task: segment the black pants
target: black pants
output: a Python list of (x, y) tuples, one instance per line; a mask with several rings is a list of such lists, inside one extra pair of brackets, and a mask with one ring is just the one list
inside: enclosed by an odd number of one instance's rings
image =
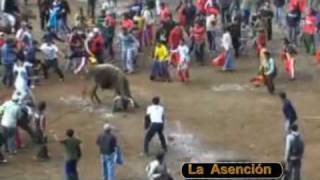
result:
[(267, 23), (267, 37), (269, 41), (272, 40), (273, 31), (272, 28), (272, 19), (269, 20), (268, 18)]
[(195, 41), (194, 46), (194, 50), (196, 58), (197, 61), (202, 65), (204, 65), (205, 64), (204, 59), (204, 51), (205, 45), (204, 41), (203, 43), (196, 43)]
[(95, 57), (97, 60), (98, 64), (103, 64), (104, 62), (104, 52), (102, 51), (95, 53)]
[(114, 54), (113, 43), (113, 38), (108, 38), (105, 44), (105, 48), (108, 52), (112, 59), (114, 58)]
[(50, 69), (51, 68), (55, 69), (54, 70), (58, 75), (60, 79), (64, 79), (64, 76), (60, 68), (59, 67), (57, 59), (52, 59), (54, 60), (45, 60), (44, 67), (44, 75), (45, 79), (48, 79), (49, 75), (48, 72)]
[(288, 172), (287, 177), (286, 175), (287, 180), (299, 180), (301, 179), (300, 175), (301, 167), (301, 159), (297, 159), (299, 160), (292, 160), (288, 161)]
[(49, 17), (47, 12), (43, 11), (41, 11), (39, 12), (40, 20), (40, 26), (42, 30), (46, 30), (44, 29), (46, 28)]
[(6, 64), (2, 65), (4, 69), (3, 68), (3, 72), (2, 83), (6, 86), (11, 87), (13, 84), (14, 80), (13, 65), (14, 64)]
[(235, 52), (235, 57), (239, 57), (239, 50), (240, 46), (241, 46), (239, 37), (232, 37), (232, 44), (234, 48)]
[(274, 81), (275, 77), (276, 76), (272, 74), (268, 76), (266, 76), (266, 81), (265, 83), (267, 87), (268, 91), (270, 94), (274, 94), (275, 88)]
[(215, 51), (216, 50), (215, 37), (216, 36), (215, 31), (207, 31), (207, 36), (208, 40), (207, 38), (209, 46), (209, 50), (211, 50)]
[(151, 125), (145, 136), (144, 143), (144, 152), (146, 153), (150, 152), (149, 151), (148, 147), (151, 140), (156, 133), (157, 133), (160, 139), (162, 147), (166, 152), (167, 148), (167, 147), (165, 138), (163, 134), (163, 127), (164, 129), (163, 123), (151, 123)]
[(0, 161), (3, 161), (5, 158), (2, 152), (2, 147), (0, 145)]

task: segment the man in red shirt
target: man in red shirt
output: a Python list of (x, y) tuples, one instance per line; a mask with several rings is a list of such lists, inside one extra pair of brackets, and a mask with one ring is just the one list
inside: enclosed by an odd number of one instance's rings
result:
[(316, 20), (316, 13), (315, 11), (311, 9), (309, 13), (305, 18), (303, 28), (303, 39), (306, 49), (307, 53), (314, 55), (315, 53), (315, 48), (316, 50), (315, 43), (315, 35), (317, 31)]
[(103, 55), (104, 45), (104, 39), (98, 28), (94, 28), (93, 33), (94, 33), (92, 38), (93, 39), (89, 40), (89, 46), (91, 53), (93, 53), (95, 57), (96, 58), (98, 63), (100, 64), (104, 63)]
[(107, 12), (107, 14), (105, 18), (105, 24), (108, 24), (114, 27), (116, 27), (116, 22), (115, 18), (113, 14), (109, 12)]
[(124, 19), (122, 21), (122, 28), (126, 28), (124, 29), (130, 30), (134, 27), (134, 23), (132, 19), (130, 19), (130, 17), (128, 13), (125, 13), (124, 15)]
[[(178, 47), (180, 42), (183, 38), (183, 31), (182, 27), (183, 26), (177, 25), (170, 31), (169, 35), (168, 42), (170, 49), (171, 50), (176, 50)], [(178, 53), (176, 52), (170, 52), (170, 63), (174, 65), (177, 65), (179, 61)]]
[(206, 31), (204, 26), (201, 21), (197, 21), (194, 26), (191, 30), (192, 47), (195, 51), (195, 54), (198, 62), (202, 65), (204, 65), (204, 57), (205, 39), (205, 33)]

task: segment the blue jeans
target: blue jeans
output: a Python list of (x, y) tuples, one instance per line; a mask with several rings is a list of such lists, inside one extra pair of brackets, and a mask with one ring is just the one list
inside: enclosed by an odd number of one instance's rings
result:
[(121, 52), (122, 64), (123, 70), (133, 71), (134, 70), (134, 66), (133, 63), (135, 55), (135, 52), (134, 48), (128, 48), (124, 49), (124, 47)]
[(3, 64), (3, 75), (2, 80), (3, 84), (9, 87), (11, 87), (13, 84), (14, 80), (13, 65), (14, 64)]
[(109, 155), (101, 155), (102, 170), (103, 174), (103, 180), (115, 180), (115, 153), (113, 153)]
[(7, 152), (12, 153), (16, 151), (16, 145), (15, 140), (16, 132), (16, 128), (12, 127), (3, 127), (5, 140), (5, 147), (6, 151), (9, 151)]
[(275, 20), (276, 18), (276, 23), (281, 26), (284, 26), (285, 24), (285, 12), (284, 7), (276, 7), (276, 11), (275, 16), (276, 16)]
[(296, 45), (298, 45), (298, 40), (299, 30), (299, 26), (294, 26), (296, 27), (289, 26), (288, 29), (289, 33), (288, 31), (289, 40)]
[(223, 67), (224, 70), (233, 70), (234, 68), (234, 52), (233, 48), (229, 48), (231, 49), (227, 50), (225, 58), (225, 63)]
[(67, 160), (65, 163), (65, 180), (79, 180), (77, 169), (77, 162), (79, 161), (75, 160)]

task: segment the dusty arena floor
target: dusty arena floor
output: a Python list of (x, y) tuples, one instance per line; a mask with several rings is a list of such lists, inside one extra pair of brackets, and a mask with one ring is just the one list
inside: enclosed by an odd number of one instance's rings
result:
[[(183, 179), (180, 173), (181, 163), (191, 161), (211, 162), (218, 160), (246, 160), (264, 162), (278, 162), (283, 160), (284, 144), (283, 119), (280, 99), (276, 96), (269, 95), (264, 87), (255, 88), (249, 83), (249, 79), (256, 73), (258, 61), (253, 53), (236, 60), (236, 71), (231, 73), (225, 73), (208, 65), (202, 68), (194, 63), (191, 73), (191, 81), (188, 85), (175, 81), (171, 83), (160, 83), (150, 82), (148, 78), (149, 72), (150, 53), (140, 55), (140, 71), (129, 77), (133, 95), (140, 104), (141, 108), (131, 113), (110, 114), (110, 109), (113, 92), (109, 91), (99, 92), (103, 99), (103, 106), (92, 106), (80, 95), (85, 83), (84, 78), (68, 75), (65, 82), (59, 82), (53, 73), (51, 80), (35, 88), (35, 94), (38, 100), (46, 100), (48, 104), (48, 125), (50, 160), (46, 162), (39, 162), (33, 159), (36, 149), (32, 144), (28, 143), (26, 148), (19, 151), (17, 156), (9, 158), (9, 163), (5, 165), (0, 165), (0, 180), (63, 180), (63, 148), (53, 140), (52, 134), (56, 133), (62, 138), (66, 129), (71, 128), (75, 129), (77, 135), (82, 141), (83, 156), (79, 163), (79, 172), (82, 180), (96, 180), (101, 179), (100, 164), (98, 149), (95, 144), (97, 134), (101, 132), (104, 122), (110, 122), (119, 130), (115, 133), (124, 152), (125, 165), (117, 168), (117, 180), (145, 180), (145, 166), (150, 159), (140, 155), (143, 149), (143, 139), (144, 135), (143, 122), (145, 109), (153, 96), (158, 95), (167, 109), (167, 122), (165, 130), (166, 137), (170, 137), (168, 154), (166, 158), (171, 172), (177, 180)], [(319, 96), (320, 84), (320, 70), (315, 64), (314, 59), (302, 52), (297, 58), (297, 81), (289, 81), (283, 70), (283, 62), (277, 61), (279, 72), (276, 84), (277, 90), (285, 90), (295, 105), (299, 116), (298, 122), (306, 144), (305, 158), (303, 160), (303, 180), (316, 180), (320, 179), (318, 171), (320, 166), (319, 144), (320, 131)], [(155, 137), (150, 149), (154, 155), (160, 149), (158, 139)], [(280, 47), (280, 40), (275, 40), (270, 45), (272, 52), (277, 53)], [(0, 97), (10, 96), (12, 90), (1, 87)], [(25, 143), (30, 141), (25, 135)], [(280, 39), (279, 33), (274, 38)]]

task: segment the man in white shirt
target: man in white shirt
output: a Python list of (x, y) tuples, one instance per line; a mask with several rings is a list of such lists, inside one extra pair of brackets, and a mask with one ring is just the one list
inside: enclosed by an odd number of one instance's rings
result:
[(12, 100), (7, 101), (2, 105), (0, 107), (0, 114), (2, 114), (1, 125), (3, 129), (4, 133), (5, 143), (5, 148), (9, 153), (14, 154), (16, 153), (16, 147), (15, 138), (17, 125), (18, 115), (20, 108), (19, 104), (18, 103), (20, 94), (18, 93), (14, 93), (11, 99)]
[(155, 18), (154, 13), (153, 13), (151, 8), (147, 6), (143, 11), (143, 15), (145, 22), (144, 34), (145, 42), (144, 42), (146, 46), (151, 45), (153, 41), (153, 29), (155, 22)]
[(152, 103), (154, 103), (147, 108), (146, 116), (145, 120), (146, 119), (148, 125), (146, 125), (147, 130), (144, 141), (144, 153), (148, 155), (149, 151), (148, 147), (151, 140), (156, 133), (159, 135), (160, 140), (162, 147), (166, 152), (167, 150), (166, 140), (163, 134), (164, 123), (165, 119), (165, 111), (163, 106), (161, 105), (160, 104), (160, 99), (159, 97), (155, 97), (152, 99)]
[(59, 50), (57, 46), (50, 41), (47, 42), (43, 43), (40, 47), (40, 49), (44, 55), (45, 59), (44, 64), (44, 75), (47, 80), (48, 78), (48, 70), (52, 67), (54, 70), (58, 75), (61, 81), (65, 80), (64, 79), (64, 76), (60, 68), (59, 69), (58, 58), (59, 53), (62, 57), (63, 55)]
[(229, 28), (225, 28), (222, 37), (222, 47), (224, 48), (225, 52), (225, 62), (223, 67), (223, 71), (227, 71), (234, 70), (234, 53), (233, 48), (231, 35), (229, 31)]
[(216, 45), (215, 41), (216, 37), (216, 29), (217, 17), (213, 14), (206, 16), (206, 24), (207, 38), (209, 46), (209, 50), (214, 51), (216, 51)]

